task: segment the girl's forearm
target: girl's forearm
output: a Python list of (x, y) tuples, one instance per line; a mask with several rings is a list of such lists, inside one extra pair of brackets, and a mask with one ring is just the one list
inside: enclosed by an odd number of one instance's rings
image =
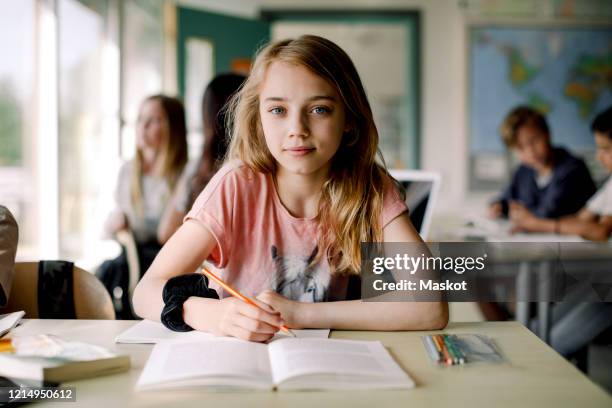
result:
[(578, 235), (586, 239), (594, 241), (604, 241), (608, 239), (609, 233), (608, 228), (603, 224), (593, 221), (581, 220), (577, 218), (563, 218), (559, 220), (558, 231), (563, 234), (572, 235)]
[(159, 278), (144, 277), (138, 284), (134, 291), (132, 301), (135, 313), (140, 317), (154, 321), (160, 321), (161, 312), (164, 306), (162, 295), (163, 288), (167, 280)]
[(215, 308), (219, 305), (220, 301), (218, 299), (197, 297), (193, 296), (185, 301), (183, 305), (183, 319), (185, 323), (192, 327), (202, 331), (212, 332), (219, 313)]
[(311, 328), (325, 328), (351, 330), (381, 330), (385, 331), (408, 330), (432, 330), (444, 328), (448, 322), (448, 306), (446, 302), (366, 302), (359, 300), (347, 301), (312, 303), (300, 303), (296, 315), (298, 327)]

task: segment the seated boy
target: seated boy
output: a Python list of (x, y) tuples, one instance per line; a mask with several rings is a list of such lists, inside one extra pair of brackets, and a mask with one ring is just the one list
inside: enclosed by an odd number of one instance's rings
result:
[(544, 116), (529, 107), (519, 106), (511, 111), (504, 120), (501, 130), (503, 141), (517, 156), (521, 164), (514, 174), (511, 183), (498, 200), (489, 207), (489, 215), (494, 218), (509, 214), (508, 212), (525, 210), (537, 217), (546, 218), (556, 218), (577, 212), (595, 192), (596, 188), (588, 169), (582, 160), (571, 155), (566, 149), (551, 146), (549, 127)]
[[(579, 235), (586, 239), (598, 241), (607, 240), (612, 232), (612, 177), (608, 177), (607, 181), (587, 203), (585, 207), (575, 214), (563, 217), (551, 216), (541, 216), (524, 208), (511, 210), (511, 218), (517, 229), (524, 231), (558, 233), (572, 235)], [(597, 158), (608, 172), (612, 172), (612, 105), (595, 118), (590, 128), (594, 134), (597, 151)]]

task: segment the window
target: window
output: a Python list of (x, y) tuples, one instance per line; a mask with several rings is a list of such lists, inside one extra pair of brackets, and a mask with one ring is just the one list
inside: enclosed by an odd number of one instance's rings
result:
[(164, 91), (164, 70), (168, 66), (163, 62), (176, 57), (166, 52), (169, 40), (163, 18), (170, 6), (162, 0), (24, 0), (3, 3), (0, 18), (0, 109), (0, 204), (6, 205), (15, 215), (20, 227), (19, 259), (61, 258), (73, 261), (91, 271), (102, 261), (118, 253), (118, 244), (102, 238), (103, 223), (114, 204), (113, 192), (121, 159), (131, 159), (135, 140), (120, 136), (132, 134), (138, 106), (145, 96)]
[(34, 0), (14, 2), (4, 2), (0, 21), (0, 48), (4, 55), (11, 55), (0, 59), (0, 203), (8, 207), (14, 214), (20, 226), (20, 250), (26, 253), (32, 252), (38, 243), (37, 232), (38, 215), (35, 192), (36, 178), (36, 162), (33, 154), (35, 143), (33, 136), (34, 122), (30, 119), (34, 116), (33, 102), (35, 98), (34, 80), (36, 8)]

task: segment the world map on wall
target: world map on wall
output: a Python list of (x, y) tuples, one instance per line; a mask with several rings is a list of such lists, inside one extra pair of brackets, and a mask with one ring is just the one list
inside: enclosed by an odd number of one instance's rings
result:
[(470, 125), (471, 131), (470, 148), (471, 152), (499, 153), (504, 151), (499, 132), (500, 124), (509, 110), (518, 105), (528, 105), (545, 114), (551, 128), (553, 143), (582, 151), (593, 149), (594, 143), (590, 130), (590, 124), (595, 115), (612, 104), (612, 27), (588, 29), (570, 28), (524, 28), (490, 27), (472, 27), (470, 31)]

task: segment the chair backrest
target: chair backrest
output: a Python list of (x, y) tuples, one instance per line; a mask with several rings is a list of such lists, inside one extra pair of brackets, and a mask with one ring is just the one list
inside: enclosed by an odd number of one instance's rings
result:
[(125, 247), (129, 273), (128, 288), (130, 303), (130, 305), (134, 290), (142, 275), (136, 242), (132, 231), (127, 228), (116, 233), (117, 241)]
[[(74, 311), (77, 319), (116, 319), (111, 299), (103, 284), (92, 274), (74, 265), (72, 279), (73, 287)], [(38, 295), (39, 262), (16, 262), (14, 276), (8, 302), (5, 308), (0, 309), (1, 314), (24, 309), (27, 318), (39, 318), (39, 312)]]
[(427, 237), (440, 185), (440, 176), (438, 173), (418, 170), (390, 170), (391, 175), (403, 185), (406, 190), (406, 203), (409, 209), (409, 214), (413, 224), (423, 239), (427, 239)]

